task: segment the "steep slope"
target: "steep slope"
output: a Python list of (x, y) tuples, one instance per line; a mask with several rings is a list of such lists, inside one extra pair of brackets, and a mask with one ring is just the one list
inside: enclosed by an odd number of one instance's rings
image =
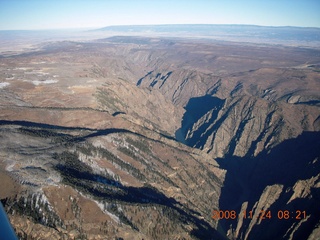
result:
[[(252, 96), (242, 95), (220, 100), (218, 97), (212, 105), (212, 108), (195, 121), (189, 119), (188, 108), (190, 101), (186, 107), (187, 112), (185, 113), (181, 131), (185, 133), (183, 136), (186, 142), (191, 146), (203, 149), (207, 152), (211, 152), (216, 157), (233, 156), (255, 156), (263, 150), (272, 148), (286, 139), (297, 137), (304, 131), (315, 131), (314, 123), (319, 113), (318, 107), (287, 104), (282, 102), (272, 102)], [(203, 97), (190, 99), (196, 102), (200, 103)]]
[[(284, 141), (270, 150), (265, 150), (255, 157), (250, 158), (246, 157), (229, 157), (218, 161), (222, 167), (228, 169), (222, 192), (220, 199), (220, 205), (221, 209), (230, 209), (230, 205), (239, 214), (239, 218), (237, 222), (232, 222), (221, 219), (221, 223), (227, 229), (229, 229), (230, 237), (238, 239), (253, 239), (257, 238), (266, 239), (282, 237), (286, 239), (308, 239), (312, 231), (317, 228), (319, 220), (319, 211), (318, 207), (319, 197), (319, 159), (320, 153), (319, 148), (320, 140), (318, 132), (305, 132), (296, 138)], [(261, 231), (266, 231), (266, 229), (272, 230), (265, 234), (261, 235)], [(243, 218), (243, 212), (246, 212), (246, 219)], [(265, 214), (269, 212), (268, 216)]]
[[(222, 212), (234, 210), (237, 214), (237, 221), (218, 218), (220, 226), (230, 239), (268, 239), (275, 238), (296, 239), (319, 238), (317, 231), (320, 220), (318, 207), (319, 197), (319, 145), (319, 99), (320, 75), (315, 65), (304, 64), (303, 58), (295, 61), (278, 59), (279, 55), (275, 54), (277, 60), (273, 60), (278, 66), (270, 67), (271, 63), (264, 59), (257, 68), (250, 61), (251, 71), (233, 72), (235, 68), (231, 63), (229, 73), (209, 73), (195, 65), (196, 70), (168, 68), (151, 71), (137, 82), (137, 86), (158, 89), (175, 104), (184, 106), (186, 111), (183, 117), (181, 128), (176, 132), (177, 139), (186, 144), (203, 150), (219, 160), (220, 165), (228, 171), (220, 199), (220, 208)], [(312, 60), (313, 53), (309, 52), (310, 61), (319, 61), (317, 56)], [(236, 63), (245, 69), (247, 61)], [(267, 58), (267, 54), (258, 57)], [(245, 218), (241, 215), (246, 212)]]
[[(272, 147), (287, 139), (296, 137), (304, 131), (314, 131), (318, 129), (319, 105), (320, 98), (319, 93), (319, 73), (316, 66), (305, 64), (305, 61), (316, 62), (319, 58), (313, 50), (277, 47), (273, 48), (264, 46), (246, 46), (232, 45), (228, 49), (223, 45), (218, 47), (204, 45), (201, 53), (197, 45), (190, 51), (183, 50), (181, 46), (171, 46), (171, 52), (161, 56), (162, 63), (137, 81), (137, 85), (142, 88), (151, 88), (161, 92), (177, 106), (183, 106), (186, 111), (183, 117), (181, 128), (175, 133), (180, 141), (212, 153), (213, 157), (222, 157), (226, 155), (233, 155), (240, 156), (251, 155), (255, 156), (265, 148)], [(178, 66), (176, 62), (176, 57), (172, 57), (174, 50), (183, 59)], [(188, 43), (181, 43), (184, 47)], [(227, 53), (220, 53), (223, 49)], [(289, 58), (295, 56), (293, 60)]]

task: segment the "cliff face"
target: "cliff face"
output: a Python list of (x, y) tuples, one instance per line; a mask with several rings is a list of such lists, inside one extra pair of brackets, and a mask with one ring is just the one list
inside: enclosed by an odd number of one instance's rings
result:
[[(62, 42), (45, 45), (37, 51), (15, 56), (1, 58), (1, 80), (7, 84), (0, 85), (1, 179), (14, 183), (12, 188), (0, 192), (12, 223), (21, 238), (47, 239), (49, 235), (57, 239), (103, 239), (108, 238), (143, 239), (258, 239), (282, 238), (289, 239), (313, 239), (319, 236), (319, 160), (320, 98), (319, 51), (314, 49), (234, 43), (217, 43), (201, 40), (184, 40), (126, 37), (116, 37), (86, 43)], [(213, 219), (213, 210), (236, 212), (235, 219)]]
[[(286, 58), (295, 51), (279, 49), (284, 55), (280, 56), (271, 50), (262, 54), (258, 48), (252, 47), (250, 53), (238, 52), (231, 48), (228, 53), (233, 56), (214, 57), (213, 51), (197, 57), (198, 52), (193, 48), (187, 52), (179, 51), (186, 63), (181, 69), (173, 65), (151, 71), (137, 82), (138, 87), (146, 87), (159, 90), (177, 106), (183, 106), (185, 110), (180, 127), (176, 132), (176, 138), (187, 145), (200, 149), (217, 159), (219, 163), (227, 172), (219, 203), (220, 210), (236, 211), (238, 215), (237, 223), (224, 219), (218, 221), (230, 239), (266, 239), (283, 237), (287, 239), (312, 238), (318, 236), (319, 212), (317, 205), (319, 198), (319, 145), (319, 82), (320, 76), (315, 67), (304, 64), (304, 56), (299, 60)], [(194, 68), (189, 67), (191, 54), (200, 64), (193, 63)], [(243, 217), (241, 213), (250, 211), (254, 215)], [(216, 68), (223, 63), (229, 67), (222, 70)], [(172, 59), (164, 58), (167, 65)], [(270, 214), (267, 219), (264, 215), (266, 212)], [(310, 61), (314, 55), (310, 52)], [(306, 54), (308, 50), (299, 52)], [(211, 62), (203, 59), (211, 59)], [(270, 233), (260, 234), (266, 231)]]
[[(265, 149), (271, 149), (278, 144), (287, 139), (294, 138), (301, 134), (304, 131), (313, 131), (315, 121), (318, 116), (318, 107), (297, 105), (294, 105), (282, 102), (270, 102), (254, 96), (242, 95), (231, 97), (224, 100), (217, 98), (213, 101), (211, 109), (198, 119), (194, 121), (188, 113), (188, 104), (186, 110), (180, 131), (184, 132), (183, 136), (188, 145), (202, 149), (216, 157), (239, 156), (239, 157), (250, 156), (255, 156)], [(200, 104), (203, 97), (191, 99)]]
[[(280, 236), (290, 239), (307, 239), (312, 236), (312, 232), (318, 228), (319, 220), (317, 216), (319, 212), (318, 206), (319, 196), (319, 157), (320, 153), (319, 148), (320, 140), (318, 132), (304, 132), (296, 138), (285, 140), (276, 146), (269, 150), (264, 150), (255, 157), (229, 157), (218, 161), (222, 167), (228, 169), (220, 200), (220, 208), (225, 209), (231, 206), (239, 213), (246, 211), (246, 219), (241, 217), (237, 222), (233, 222), (230, 226), (230, 222), (223, 220), (221, 224), (225, 226), (229, 231), (232, 237), (238, 239), (254, 239), (258, 237), (262, 239), (278, 238)], [(265, 229), (269, 229), (268, 234), (260, 235), (261, 231), (265, 231)], [(267, 211), (271, 215), (267, 217), (264, 215)], [(252, 215), (247, 215), (250, 210)]]
[[(177, 138), (190, 146), (202, 149), (216, 157), (231, 156), (255, 156), (265, 148), (271, 148), (286, 139), (295, 138), (304, 131), (314, 131), (318, 129), (319, 105), (319, 74), (314, 68), (303, 65), (304, 55), (312, 54), (304, 51), (300, 59), (293, 60), (288, 58), (295, 50), (278, 49), (283, 56), (271, 49), (268, 54), (257, 47), (248, 47), (248, 53), (232, 47), (226, 51), (229, 56), (216, 56), (216, 49), (212, 48), (201, 55), (195, 48), (186, 52), (176, 47), (178, 52), (186, 63), (183, 67), (177, 67), (174, 60), (168, 56), (162, 56), (164, 64), (161, 64), (137, 81), (137, 86), (151, 88), (161, 92), (177, 106), (183, 106), (186, 111), (182, 119), (182, 126), (176, 133)], [(227, 65), (223, 71), (217, 67), (223, 64)], [(168, 65), (165, 69), (163, 65)]]

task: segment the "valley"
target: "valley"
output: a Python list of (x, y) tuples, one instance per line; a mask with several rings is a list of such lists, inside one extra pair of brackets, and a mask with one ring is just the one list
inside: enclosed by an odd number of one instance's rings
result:
[[(168, 36), (119, 36), (105, 38), (61, 40), (41, 43), (17, 52), (1, 51), (0, 59), (0, 179), (7, 184), (0, 192), (0, 197), (13, 227), (20, 239), (316, 239), (320, 236), (320, 212), (318, 204), (320, 197), (320, 50), (312, 43), (309, 47), (257, 42), (244, 42)], [(213, 218), (213, 210), (237, 212), (236, 219)], [(262, 211), (273, 215), (261, 216)], [(287, 210), (291, 216), (282, 215)]]

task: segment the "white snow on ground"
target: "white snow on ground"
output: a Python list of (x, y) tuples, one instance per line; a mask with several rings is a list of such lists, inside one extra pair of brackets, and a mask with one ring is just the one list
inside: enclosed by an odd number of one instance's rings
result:
[(97, 205), (103, 212), (111, 217), (115, 222), (120, 223), (120, 219), (115, 215), (106, 210), (106, 208), (105, 204), (99, 202), (95, 200), (93, 200)]
[(0, 88), (3, 88), (11, 84), (7, 82), (0, 82)]
[(12, 70), (25, 70), (23, 71), (29, 70), (29, 68), (21, 67), (19, 68), (15, 68)]
[(37, 80), (32, 81), (32, 82), (34, 85), (47, 84), (57, 83), (59, 81), (57, 80), (48, 79), (48, 80), (41, 81)]
[(12, 172), (13, 171), (13, 167), (14, 167), (16, 162), (12, 160), (8, 160), (7, 163), (7, 165), (5, 169), (7, 170), (5, 171)]

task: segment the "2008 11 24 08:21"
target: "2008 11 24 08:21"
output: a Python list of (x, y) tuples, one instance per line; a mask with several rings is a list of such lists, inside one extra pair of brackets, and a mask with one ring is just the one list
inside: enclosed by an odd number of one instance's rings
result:
[[(283, 210), (279, 210), (276, 212), (271, 212), (271, 210), (260, 210), (260, 211), (257, 218), (261, 219), (262, 220), (275, 218), (281, 220), (295, 219), (298, 220), (305, 219), (307, 216), (306, 211), (297, 210), (295, 211)], [(212, 213), (212, 219), (217, 220), (224, 219), (228, 219), (233, 220), (239, 218), (237, 217), (241, 217), (245, 219), (252, 219), (255, 215), (253, 211), (246, 211), (246, 210), (239, 213), (238, 213), (234, 210), (213, 210)]]

